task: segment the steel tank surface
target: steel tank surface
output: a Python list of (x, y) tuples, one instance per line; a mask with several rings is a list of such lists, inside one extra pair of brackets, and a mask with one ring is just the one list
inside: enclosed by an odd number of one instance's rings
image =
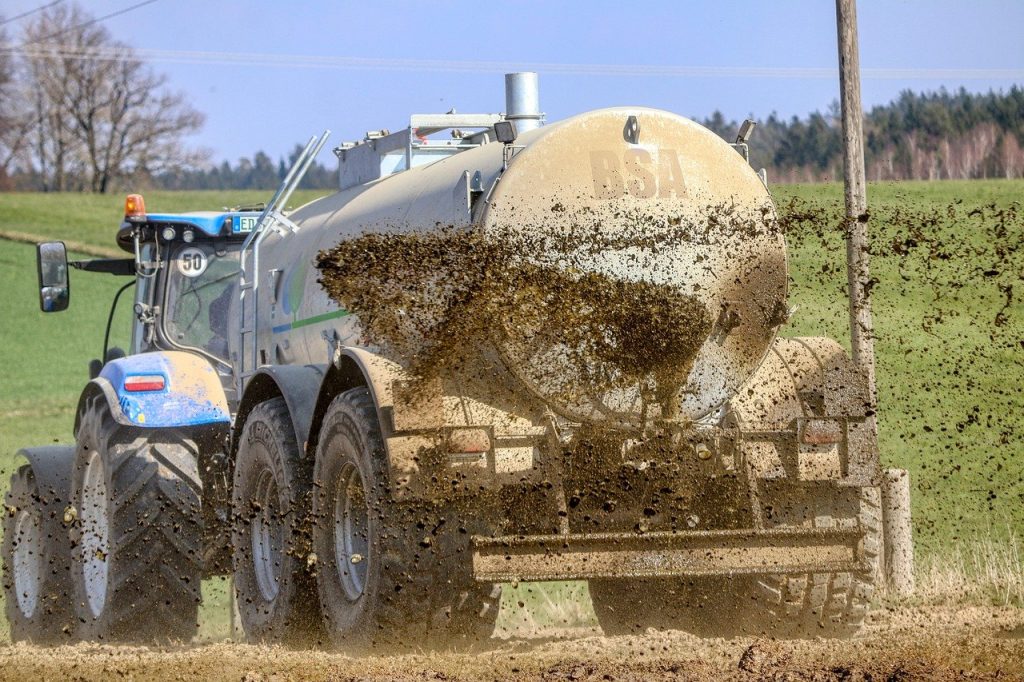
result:
[[(268, 238), (262, 258), (268, 270), (277, 271), (272, 287), (264, 287), (272, 322), (261, 331), (261, 347), (272, 349), (278, 362), (326, 362), (335, 342), (364, 346), (357, 321), (324, 294), (313, 262), (320, 251), (368, 233), (428, 233), (443, 230), (477, 229), (500, 240), (552, 244), (551, 249), (525, 253), (520, 257), (534, 266), (565, 271), (571, 277), (590, 274), (621, 283), (646, 283), (679, 292), (703, 305), (709, 325), (701, 330), (695, 355), (665, 418), (699, 419), (721, 406), (760, 365), (786, 313), (787, 268), (784, 238), (774, 222), (775, 208), (761, 179), (732, 147), (698, 124), (668, 112), (634, 107), (593, 111), (522, 134), (510, 150), (495, 142), (332, 195), (300, 208), (290, 216), (302, 228), (297, 235)], [(553, 336), (534, 328), (538, 319), (512, 310), (489, 336), (510, 371), (531, 391), (560, 413), (577, 421), (634, 421), (647, 407), (643, 382), (607, 387), (579, 384), (579, 367), (567, 361), (567, 349)], [(467, 181), (475, 175), (486, 192), (478, 198), (467, 192)]]

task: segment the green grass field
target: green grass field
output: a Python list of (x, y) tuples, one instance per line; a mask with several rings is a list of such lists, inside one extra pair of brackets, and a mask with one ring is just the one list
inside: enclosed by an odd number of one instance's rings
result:
[[(998, 285), (1024, 279), (1021, 251), (1001, 254), (999, 275), (981, 275), (995, 268), (989, 261), (1002, 240), (1020, 245), (1022, 220), (1010, 221), (1010, 234), (994, 240), (983, 219), (969, 215), (972, 208), (988, 205), (1007, 210), (1024, 196), (1024, 181), (977, 181), (870, 185), (869, 194), (873, 217), (870, 226), (877, 253), (873, 259), (875, 321), (881, 452), (884, 464), (911, 470), (916, 544), (921, 561), (944, 555), (952, 545), (987, 538), (1005, 542), (1024, 521), (1024, 321), (1024, 306), (1015, 301), (1008, 305)], [(119, 278), (74, 272), (70, 310), (46, 316), (38, 310), (33, 246), (0, 240), (0, 327), (0, 480), (7, 481), (18, 447), (69, 441), (77, 395), (87, 380), (87, 362), (100, 354), (106, 315)], [(791, 238), (792, 303), (800, 307), (785, 335), (827, 335), (847, 341), (843, 235), (831, 228), (819, 235), (803, 230)], [(0, 194), (0, 229), (112, 248), (124, 198), (85, 195)], [(211, 209), (267, 199), (267, 192), (146, 194), (147, 208), (153, 212)], [(798, 198), (836, 212), (841, 210), (842, 191), (839, 185), (773, 187), (780, 206)], [(227, 634), (223, 582), (207, 583), (203, 635), (213, 637)], [(931, 258), (902, 258), (893, 244), (918, 227), (946, 247)], [(506, 600), (542, 604), (566, 594), (580, 601), (579, 587), (529, 591), (523, 585)], [(126, 343), (130, 306), (124, 300), (112, 342)], [(296, 197), (296, 205), (315, 196), (308, 192)], [(945, 314), (940, 322), (930, 320), (937, 308)], [(589, 605), (578, 611), (589, 619)], [(1006, 322), (993, 324), (1001, 312)], [(834, 215), (825, 222), (835, 228)]]
[[(949, 542), (989, 536), (1005, 540), (1024, 520), (1024, 306), (1018, 298), (1008, 305), (1000, 286), (1016, 286), (1019, 295), (1024, 274), (1024, 216), (1018, 203), (1024, 198), (1024, 182), (1014, 181), (901, 183), (870, 186), (873, 276), (879, 279), (873, 290), (879, 406), (880, 447), (883, 465), (907, 468), (912, 474), (916, 545), (920, 553), (942, 552)], [(798, 233), (791, 243), (792, 301), (801, 307), (786, 334), (828, 335), (847, 341), (849, 333), (845, 299), (845, 253), (839, 232), (827, 232), (824, 239)], [(842, 206), (841, 186), (777, 187), (780, 204), (793, 197), (835, 207)], [(899, 251), (910, 234), (922, 243), (902, 258)], [(1003, 212), (1008, 234), (998, 235), (999, 212)], [(983, 215), (971, 215), (976, 208), (988, 206)], [(1002, 309), (1006, 321), (995, 322)], [(935, 240), (927, 249), (924, 240)]]

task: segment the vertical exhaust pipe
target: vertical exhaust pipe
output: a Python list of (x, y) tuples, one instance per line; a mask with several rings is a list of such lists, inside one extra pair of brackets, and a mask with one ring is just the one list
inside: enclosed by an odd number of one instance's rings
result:
[(544, 114), (540, 111), (538, 77), (537, 72), (518, 72), (505, 74), (506, 118), (515, 121), (517, 132), (522, 133), (540, 127), (544, 120)]

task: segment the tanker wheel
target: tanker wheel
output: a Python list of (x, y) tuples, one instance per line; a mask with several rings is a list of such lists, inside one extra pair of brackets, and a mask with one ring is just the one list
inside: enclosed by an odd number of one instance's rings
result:
[(637, 580), (613, 579), (594, 579), (589, 581), (589, 589), (596, 616), (605, 634), (611, 636), (644, 633), (647, 629), (668, 630), (684, 630), (698, 635), (726, 637), (738, 634), (738, 626), (749, 609), (752, 580), (746, 577), (726, 578), (681, 579), (666, 578)]
[(256, 405), (246, 420), (239, 443), (233, 479), (232, 507), (233, 527), (232, 533), (234, 586), (241, 624), (248, 638), (257, 642), (281, 642), (297, 645), (318, 642), (321, 630), (319, 610), (309, 556), (310, 465), (301, 458), (285, 399), (278, 397)]
[(78, 516), (71, 533), (73, 545), (71, 574), (82, 638), (141, 643), (190, 640), (196, 632), (202, 570), (201, 482), (198, 470), (198, 446), (183, 432), (171, 429), (144, 429), (121, 425), (114, 420), (102, 394), (89, 398), (79, 426), (72, 484), (72, 506)]
[(880, 490), (876, 487), (870, 487), (838, 490), (812, 486), (775, 505), (773, 511), (780, 524), (820, 528), (861, 528), (865, 533), (863, 546), (869, 570), (858, 572), (833, 572), (769, 576), (760, 578), (756, 583), (755, 600), (763, 611), (762, 632), (776, 636), (791, 637), (821, 636), (826, 637), (851, 637), (859, 631), (867, 614), (878, 574), (881, 527)]
[(337, 646), (351, 650), (465, 647), (492, 636), (500, 598), (500, 586), (473, 582), (469, 550), (469, 532), (457, 522), (452, 509), (430, 504), (401, 503), (392, 500), (387, 461), (374, 404), (366, 388), (356, 388), (338, 395), (327, 409), (319, 439), (314, 476), (318, 486), (314, 502), (314, 548), (319, 559), (318, 590), (330, 640)]
[(41, 644), (52, 644), (69, 641), (75, 630), (76, 621), (72, 606), (73, 599), (70, 577), (71, 552), (68, 532), (63, 524), (64, 504), (52, 494), (45, 494), (39, 490), (31, 465), (25, 464), (12, 475), (10, 486), (5, 498), (7, 513), (4, 518), (2, 555), (4, 580), (3, 584), (6, 612), (12, 641), (28, 641)]

